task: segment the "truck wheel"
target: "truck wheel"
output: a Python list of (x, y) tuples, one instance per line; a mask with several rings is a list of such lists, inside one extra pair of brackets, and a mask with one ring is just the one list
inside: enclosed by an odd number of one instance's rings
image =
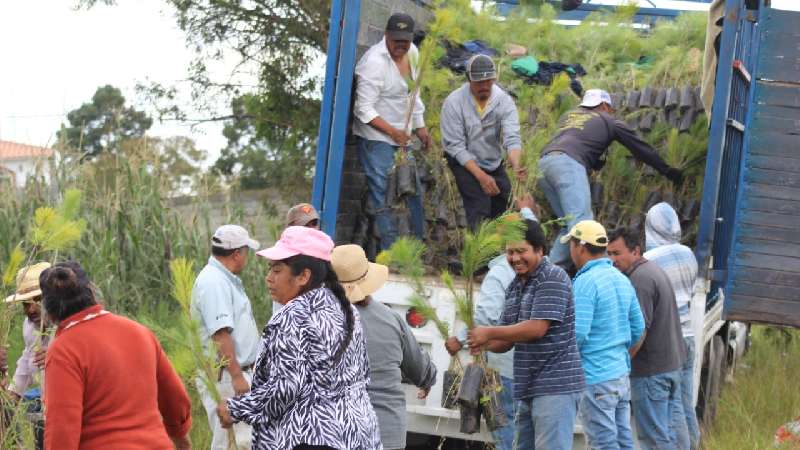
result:
[(709, 356), (705, 360), (701, 374), (700, 399), (698, 406), (699, 412), (699, 417), (705, 427), (710, 426), (715, 417), (720, 394), (727, 368), (727, 348), (721, 335), (715, 335), (709, 344), (709, 352), (705, 353)]

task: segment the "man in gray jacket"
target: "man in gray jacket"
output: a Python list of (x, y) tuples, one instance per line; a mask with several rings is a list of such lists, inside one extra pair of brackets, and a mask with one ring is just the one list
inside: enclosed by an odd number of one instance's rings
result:
[(368, 262), (363, 249), (357, 245), (350, 244), (335, 247), (331, 256), (331, 264), (350, 302), (355, 305), (364, 333), (370, 372), (370, 382), (367, 388), (371, 403), (378, 419), (382, 445), (385, 450), (405, 449), (407, 421), (405, 391), (402, 386), (403, 382), (412, 383), (419, 388), (418, 398), (425, 398), (436, 379), (437, 370), (429, 356), (419, 345), (405, 320), (389, 307), (373, 299), (370, 295), (380, 289), (388, 277), (388, 267)]
[(467, 62), (466, 71), (469, 82), (453, 92), (444, 101), (440, 118), (442, 142), (448, 162), (463, 200), (468, 225), (474, 229), (481, 221), (499, 216), (507, 210), (511, 186), (503, 161), (505, 156), (519, 178), (524, 180), (525, 170), (521, 164), (521, 147), (520, 128), (516, 106), (512, 98), (495, 84), (496, 72), (494, 63), (490, 57), (483, 55), (475, 55)]

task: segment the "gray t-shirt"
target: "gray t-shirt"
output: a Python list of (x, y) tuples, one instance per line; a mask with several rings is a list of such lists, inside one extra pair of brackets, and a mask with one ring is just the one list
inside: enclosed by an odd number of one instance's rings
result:
[(389, 307), (371, 298), (367, 305), (356, 304), (364, 330), (370, 369), (369, 397), (378, 420), (382, 444), (385, 449), (401, 449), (406, 447), (406, 408), (405, 393), (401, 383), (408, 382), (422, 388), (428, 388), (435, 383), (437, 371), (428, 354), (420, 348), (411, 330), (404, 320)]
[(636, 291), (639, 303), (645, 320), (646, 334), (644, 342), (632, 362), (631, 377), (644, 377), (668, 372), (679, 369), (687, 357), (673, 288), (665, 272), (656, 264), (642, 257), (626, 272)]

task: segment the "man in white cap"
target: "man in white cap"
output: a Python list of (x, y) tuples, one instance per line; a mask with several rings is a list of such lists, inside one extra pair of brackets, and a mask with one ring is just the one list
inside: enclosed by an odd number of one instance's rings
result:
[(614, 140), (623, 145), (638, 159), (652, 167), (676, 184), (681, 184), (683, 176), (680, 170), (667, 165), (652, 146), (643, 140), (624, 122), (615, 118), (612, 101), (608, 92), (598, 89), (588, 89), (579, 107), (567, 112), (560, 119), (556, 136), (543, 148), (539, 166), (543, 176), (539, 179), (539, 187), (544, 193), (555, 215), (567, 218), (567, 223), (555, 240), (550, 256), (554, 263), (564, 266), (570, 266), (569, 248), (559, 240), (579, 221), (593, 219), (588, 173), (601, 169), (605, 163), (605, 153)]
[[(211, 240), (211, 255), (206, 265), (196, 279), (192, 293), (192, 313), (199, 321), (202, 334), (207, 345), (215, 345), (225, 365), (220, 371), (217, 388), (224, 399), (249, 392), (252, 379), (252, 368), (258, 353), (259, 333), (252, 311), (252, 307), (239, 275), (245, 267), (250, 250), (257, 250), (260, 244), (251, 238), (243, 227), (236, 225), (223, 225), (216, 230)], [(217, 403), (212, 397), (203, 382), (198, 380), (197, 387), (208, 417), (213, 436), (211, 450), (228, 450), (227, 431), (221, 425), (216, 412)], [(251, 430), (248, 425), (241, 423), (234, 426), (238, 448), (249, 449), (251, 445)]]
[(516, 106), (511, 96), (495, 84), (496, 74), (495, 64), (490, 57), (478, 54), (469, 59), (466, 65), (467, 82), (448, 96), (443, 103), (440, 121), (443, 147), (450, 167), (463, 200), (467, 221), (470, 228), (475, 228), (481, 221), (497, 217), (507, 210), (511, 184), (503, 163), (505, 158), (507, 163), (522, 180), (526, 172), (521, 163), (521, 147), (520, 128)]
[(46, 335), (39, 336), (39, 332), (42, 326), (41, 299), (42, 292), (39, 285), (39, 275), (51, 265), (45, 261), (20, 269), (17, 274), (17, 287), (16, 292), (5, 299), (6, 304), (21, 302), (26, 317), (22, 326), (24, 349), (17, 363), (12, 383), (8, 390), (14, 398), (19, 400), (34, 382), (36, 376), (44, 366), (44, 360), (48, 339)]

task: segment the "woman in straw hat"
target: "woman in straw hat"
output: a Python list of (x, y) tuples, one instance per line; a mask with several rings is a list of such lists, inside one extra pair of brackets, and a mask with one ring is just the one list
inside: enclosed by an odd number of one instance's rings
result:
[(332, 255), (332, 265), (346, 293), (348, 300), (356, 306), (364, 329), (371, 372), (368, 393), (378, 419), (382, 443), (385, 449), (403, 449), (406, 445), (406, 409), (405, 392), (401, 384), (404, 377), (421, 389), (417, 397), (425, 398), (431, 386), (435, 383), (437, 371), (429, 356), (421, 349), (411, 330), (404, 320), (389, 307), (372, 299), (371, 295), (383, 286), (388, 277), (388, 267), (368, 261), (363, 249), (357, 245), (344, 245), (334, 248)]
[(351, 306), (330, 264), (333, 241), (324, 233), (315, 229), (291, 225), (282, 234), (275, 246), (256, 253), (271, 262), (266, 279), (272, 298), (285, 306), (272, 317), (263, 333), (261, 353), (257, 359), (251, 392), (221, 403), (217, 410), (224, 427), (241, 420), (253, 426), (253, 450), (280, 449), (382, 449), (377, 421), (368, 397), (369, 368), (363, 330), (355, 308)]
[(40, 305), (42, 292), (39, 285), (39, 275), (51, 265), (46, 262), (41, 262), (21, 269), (17, 272), (17, 287), (16, 292), (5, 299), (5, 304), (22, 303), (24, 313), (26, 317), (23, 323), (22, 329), (24, 349), (17, 363), (12, 383), (8, 390), (16, 399), (20, 399), (34, 382), (34, 378), (44, 366), (44, 360), (48, 339), (45, 334), (40, 337), (39, 333), (42, 328), (43, 322)]

